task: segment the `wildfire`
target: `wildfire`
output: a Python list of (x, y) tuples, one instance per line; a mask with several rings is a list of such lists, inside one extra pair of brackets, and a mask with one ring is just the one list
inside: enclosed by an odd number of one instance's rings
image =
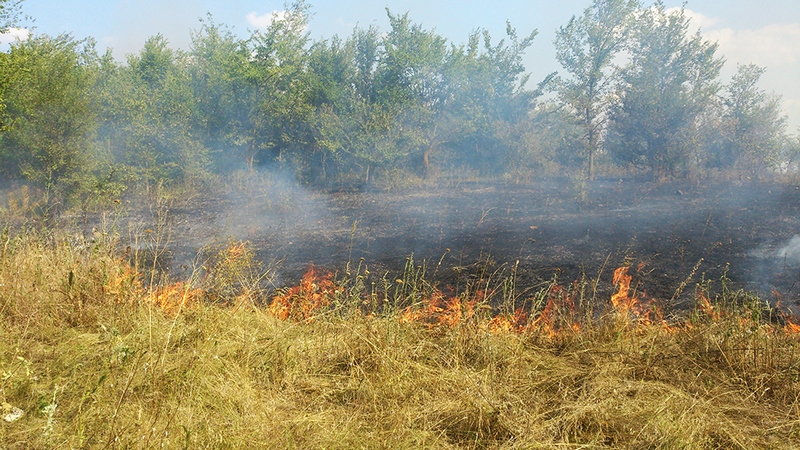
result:
[(611, 303), (614, 309), (624, 313), (634, 311), (638, 304), (638, 300), (635, 294), (633, 295), (630, 294), (632, 277), (629, 273), (629, 266), (621, 266), (614, 271), (612, 282), (619, 290), (611, 296)]
[(124, 292), (131, 290), (135, 292), (141, 290), (141, 274), (135, 270), (133, 266), (125, 265), (123, 269), (115, 276), (109, 279), (103, 287), (105, 293), (115, 297), (120, 298)]
[(319, 274), (313, 265), (306, 272), (298, 285), (291, 288), (283, 294), (276, 295), (273, 299), (269, 309), (274, 316), (282, 320), (292, 319), (298, 321), (313, 321), (314, 316), (322, 309), (330, 305), (337, 291), (336, 286), (332, 280), (332, 273)]
[(183, 282), (177, 282), (167, 286), (156, 288), (147, 295), (146, 300), (157, 306), (170, 315), (176, 314), (180, 310), (195, 307), (201, 297), (205, 294), (201, 289), (196, 289)]
[(504, 315), (498, 315), (492, 318), (488, 323), (486, 327), (490, 333), (497, 334), (512, 332), (521, 332), (526, 329), (528, 318), (528, 314), (521, 308), (517, 308), (511, 317)]
[(400, 314), (399, 321), (403, 323), (421, 322), (426, 324), (429, 328), (433, 328), (442, 326), (451, 328), (455, 328), (464, 321), (473, 317), (475, 312), (475, 308), (478, 303), (478, 297), (483, 297), (482, 293), (476, 294), (475, 298), (469, 300), (463, 301), (457, 297), (446, 297), (439, 289), (435, 289), (430, 296), (423, 300), (421, 308), (408, 307)]
[(697, 304), (700, 311), (708, 317), (714, 320), (721, 318), (719, 312), (715, 310), (715, 307), (703, 292), (698, 292), (697, 297)]
[[(474, 324), (477, 328), (493, 334), (512, 333), (530, 333), (553, 339), (581, 333), (587, 312), (579, 308), (580, 285), (576, 282), (567, 287), (554, 283), (538, 299), (544, 306), (539, 310), (535, 307), (517, 307), (514, 312), (493, 315), (479, 313), (493, 309), (487, 300), (492, 296), (483, 291), (460, 295), (448, 294), (437, 288), (432, 289), (418, 304), (403, 309), (398, 316), (398, 321), (407, 324), (419, 324), (431, 330), (441, 330), (454, 329), (466, 323)], [(311, 322), (322, 311), (331, 306), (340, 289), (332, 279), (331, 273), (322, 273), (312, 266), (304, 275), (299, 284), (275, 296), (268, 310), (278, 319)], [(658, 327), (669, 333), (694, 326), (690, 322), (669, 325), (655, 299), (649, 298), (632, 287), (633, 277), (628, 266), (621, 266), (614, 271), (612, 281), (616, 289), (610, 299), (610, 306), (624, 318), (629, 329), (643, 331), (651, 327)], [(698, 310), (714, 322), (723, 318), (713, 303), (703, 292), (698, 290), (696, 299)], [(800, 321), (786, 315), (783, 330), (787, 333), (800, 333)], [(157, 304), (173, 304), (160, 299), (178, 295), (165, 292), (154, 300)], [(525, 305), (537, 304), (537, 300), (527, 299)], [(748, 318), (739, 318), (743, 326), (747, 325)], [(367, 317), (374, 317), (375, 311), (367, 311)]]
[(787, 333), (791, 333), (793, 334), (800, 333), (800, 324), (798, 324), (794, 323), (791, 319), (787, 319), (786, 322), (784, 329)]

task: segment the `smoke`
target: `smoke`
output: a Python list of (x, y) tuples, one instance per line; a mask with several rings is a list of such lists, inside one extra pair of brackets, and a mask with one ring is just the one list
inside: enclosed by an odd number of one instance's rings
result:
[(779, 259), (783, 260), (787, 263), (791, 263), (796, 264), (800, 263), (800, 235), (794, 235), (785, 245), (777, 250), (776, 255)]

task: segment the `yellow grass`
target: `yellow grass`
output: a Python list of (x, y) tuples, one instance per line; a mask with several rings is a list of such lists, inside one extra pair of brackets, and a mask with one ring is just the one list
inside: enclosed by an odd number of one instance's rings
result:
[[(489, 314), (476, 313), (448, 326), (431, 326), (427, 322), (401, 321), (402, 307), (368, 315), (357, 308), (342, 307), (347, 286), (325, 293), (314, 287), (280, 293), (287, 302), (307, 291), (320, 306), (317, 316), (281, 319), (257, 301), (235, 301), (203, 296), (192, 283), (154, 288), (145, 286), (110, 240), (91, 244), (57, 234), (27, 233), (3, 237), (0, 249), (0, 395), (4, 411), (19, 407), (25, 414), (12, 422), (0, 421), (0, 448), (629, 448), (800, 448), (800, 335), (743, 307), (713, 317), (699, 309), (691, 320), (669, 324), (632, 322), (631, 315), (611, 312), (578, 327), (560, 327), (557, 332), (488, 327)], [(230, 273), (216, 279), (236, 280)], [(252, 286), (238, 285), (252, 294)]]

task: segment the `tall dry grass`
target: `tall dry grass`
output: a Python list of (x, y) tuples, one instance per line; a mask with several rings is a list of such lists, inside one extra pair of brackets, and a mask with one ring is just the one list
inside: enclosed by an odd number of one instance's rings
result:
[[(245, 244), (237, 243), (210, 250), (205, 273), (175, 284), (147, 287), (113, 236), (100, 234), (93, 242), (56, 232), (16, 231), (0, 238), (0, 398), (7, 421), (0, 422), (0, 447), (7, 449), (48, 448), (780, 448), (800, 448), (800, 337), (785, 320), (772, 318), (764, 304), (742, 292), (721, 289), (715, 297), (705, 284), (698, 289), (698, 305), (691, 315), (670, 321), (642, 320), (629, 312), (609, 309), (603, 314), (559, 314), (579, 324), (565, 327), (552, 317), (550, 326), (498, 326), (485, 291), (467, 290), (460, 297), (431, 301), (437, 291), (412, 267), (401, 280), (385, 280), (385, 290), (368, 290), (357, 267), (349, 278), (325, 282), (324, 273), (306, 280), (307, 284), (268, 295), (262, 284), (270, 275), (255, 264)], [(529, 293), (537, 306), (527, 324), (542, 324), (547, 293)], [(268, 307), (273, 295), (295, 313)]]

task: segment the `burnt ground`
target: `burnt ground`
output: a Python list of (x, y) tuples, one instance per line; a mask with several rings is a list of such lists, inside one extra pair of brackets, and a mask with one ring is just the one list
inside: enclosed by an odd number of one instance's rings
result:
[(341, 273), (349, 261), (357, 265), (361, 257), (374, 276), (398, 277), (411, 254), (417, 263), (427, 262), (428, 274), (444, 286), (484, 271), (503, 273), (518, 262), (518, 287), (532, 287), (553, 279), (555, 274), (565, 284), (584, 275), (593, 278), (602, 272), (600, 290), (609, 294), (612, 269), (626, 263), (644, 265), (635, 278), (649, 296), (668, 300), (699, 263), (690, 285), (704, 277), (717, 282), (726, 271), (734, 286), (756, 291), (770, 299), (779, 291), (785, 305), (800, 302), (800, 239), (791, 240), (800, 233), (800, 186), (771, 184), (657, 184), (615, 179), (590, 183), (585, 199), (579, 200), (567, 180), (550, 180), (527, 184), (469, 183), (392, 192), (315, 192), (276, 177), (251, 184), (222, 198), (197, 199), (184, 207), (173, 209), (173, 267), (188, 266), (202, 246), (232, 238), (250, 240), (260, 258), (277, 269), (276, 285), (294, 284), (311, 263)]

